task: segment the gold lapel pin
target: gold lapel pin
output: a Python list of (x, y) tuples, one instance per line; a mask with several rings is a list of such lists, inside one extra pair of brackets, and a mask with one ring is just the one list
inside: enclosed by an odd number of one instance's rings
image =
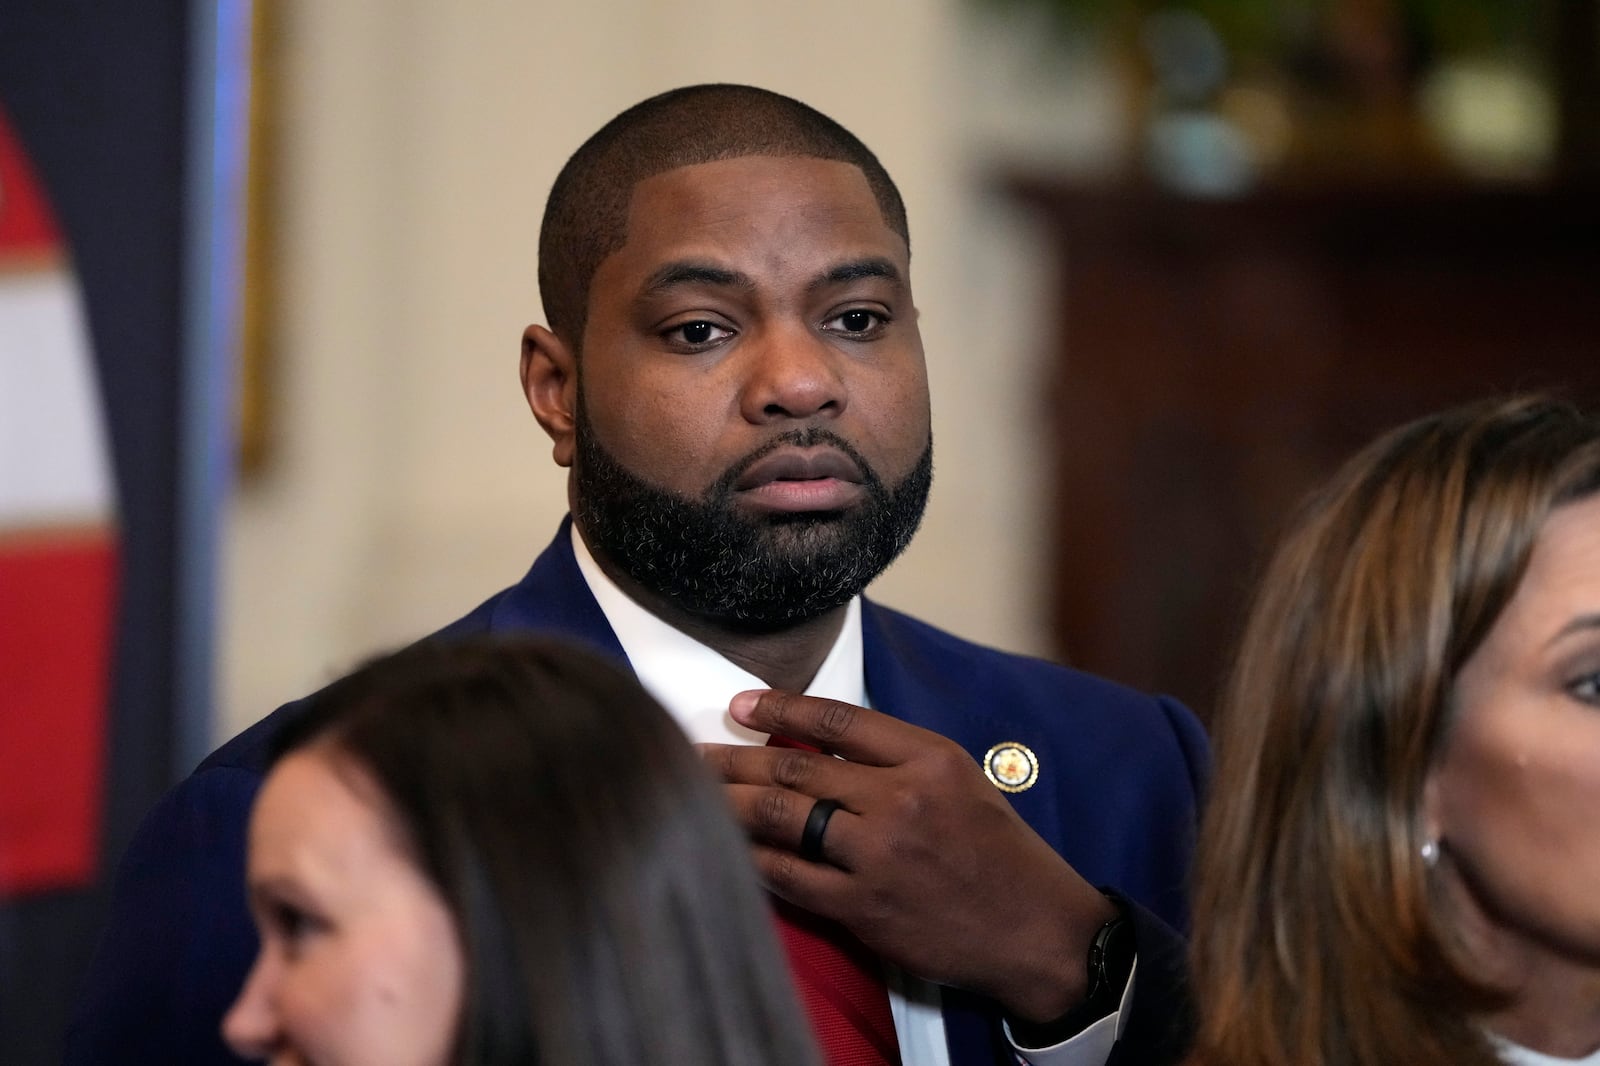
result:
[(1017, 793), (1027, 790), (1036, 783), (1039, 771), (1038, 759), (1029, 748), (1019, 742), (1003, 742), (990, 748), (983, 759), (984, 773), (997, 788), (1008, 793)]

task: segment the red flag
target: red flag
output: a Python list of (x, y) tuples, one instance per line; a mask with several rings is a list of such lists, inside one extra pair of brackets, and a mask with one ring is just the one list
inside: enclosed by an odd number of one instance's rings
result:
[(88, 884), (93, 877), (98, 844), (117, 563), (114, 505), (102, 412), (79, 292), (46, 199), (4, 114), (0, 112), (0, 899), (26, 892)]

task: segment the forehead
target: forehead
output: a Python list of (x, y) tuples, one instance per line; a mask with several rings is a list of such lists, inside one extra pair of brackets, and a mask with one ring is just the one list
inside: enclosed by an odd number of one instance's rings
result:
[(906, 275), (909, 254), (904, 240), (889, 227), (862, 171), (853, 164), (813, 158), (752, 156), (684, 166), (642, 180), (634, 186), (628, 209), (626, 239), (623, 247), (604, 262), (595, 282), (616, 281), (618, 274), (650, 270), (668, 260), (683, 258), (748, 259), (744, 266), (775, 268), (789, 261), (868, 256), (890, 257)]
[(1559, 507), (1552, 512), (1539, 532), (1522, 581), (1505, 611), (1503, 628), (1518, 639), (1545, 641), (1575, 617), (1600, 613), (1600, 493)]
[(1595, 599), (1600, 590), (1600, 493), (1560, 506), (1552, 512), (1536, 540), (1524, 584), (1574, 602), (1593, 610), (1600, 606)]
[(263, 786), (250, 823), (250, 863), (253, 868), (282, 868), (283, 872), (314, 870), (328, 875), (370, 869), (373, 861), (398, 857), (399, 849), (375, 784), (363, 781), (357, 786), (358, 771), (313, 748), (288, 755), (273, 768)]

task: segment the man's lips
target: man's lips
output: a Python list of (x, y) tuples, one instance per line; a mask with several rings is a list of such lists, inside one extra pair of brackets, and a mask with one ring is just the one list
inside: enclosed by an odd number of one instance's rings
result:
[(857, 464), (845, 453), (833, 448), (811, 449), (780, 449), (762, 457), (744, 471), (735, 483), (734, 488), (741, 491), (760, 487), (774, 481), (805, 481), (831, 479), (858, 485), (864, 478)]
[(864, 476), (858, 465), (846, 453), (830, 448), (811, 449), (780, 449), (759, 459), (743, 472), (733, 487), (747, 501), (765, 509), (798, 512), (842, 509), (857, 502), (863, 493)]

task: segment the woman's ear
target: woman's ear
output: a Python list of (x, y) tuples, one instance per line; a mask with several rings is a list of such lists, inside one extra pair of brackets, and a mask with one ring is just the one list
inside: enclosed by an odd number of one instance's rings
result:
[(534, 416), (553, 442), (552, 456), (557, 465), (570, 468), (573, 463), (577, 396), (577, 368), (575, 355), (558, 336), (543, 326), (529, 325), (523, 335), (520, 368), (520, 377), (525, 397)]

